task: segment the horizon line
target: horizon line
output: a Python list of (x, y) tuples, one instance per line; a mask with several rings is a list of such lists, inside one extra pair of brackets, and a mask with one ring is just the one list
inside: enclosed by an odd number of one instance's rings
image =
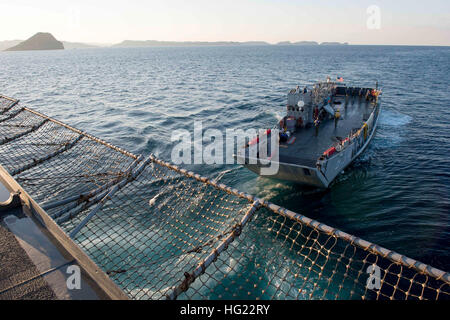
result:
[[(336, 45), (345, 46), (347, 45), (352, 46), (389, 46), (434, 47), (449, 47), (450, 44), (382, 44), (352, 43), (347, 41), (343, 42), (337, 41), (324, 41), (320, 42), (315, 40), (284, 40), (276, 42), (271, 42), (264, 40), (247, 40), (243, 41), (227, 40), (214, 40), (210, 41), (196, 40), (159, 40), (151, 39), (141, 40), (125, 39), (118, 42), (85, 42), (81, 40), (70, 41), (68, 40), (57, 40), (63, 42), (85, 44), (94, 46), (98, 48), (111, 47), (122, 43), (126, 41), (143, 42), (147, 42), (151, 41), (160, 42), (185, 43), (212, 43), (210, 44), (219, 43), (233, 43), (240, 44), (252, 42), (259, 42), (264, 43), (267, 45), (291, 45), (296, 46), (294, 45), (302, 46), (297, 44), (303, 42), (315, 42), (319, 46), (323, 44), (336, 43)], [(24, 39), (10, 39), (0, 40), (0, 42), (15, 41), (25, 41), (31, 37)], [(310, 46), (315, 46), (315, 44), (310, 44)], [(304, 44), (303, 46), (308, 46), (308, 44)]]

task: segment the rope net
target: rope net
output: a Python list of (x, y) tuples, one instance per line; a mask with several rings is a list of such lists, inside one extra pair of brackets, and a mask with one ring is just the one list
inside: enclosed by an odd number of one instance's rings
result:
[(30, 109), (20, 107), (15, 100), (0, 96), (0, 163), (62, 228), (115, 282), (131, 299), (396, 299), (450, 299), (450, 275), (424, 264), (350, 235), (270, 203), (182, 169), (151, 156), (146, 158), (128, 152)]

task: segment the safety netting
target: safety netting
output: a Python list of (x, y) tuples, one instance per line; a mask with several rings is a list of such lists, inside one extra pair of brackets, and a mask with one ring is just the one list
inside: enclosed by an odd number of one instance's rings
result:
[(19, 105), (17, 100), (0, 96), (0, 163), (54, 220), (131, 299), (398, 299), (450, 299), (450, 274), (328, 226), (312, 219), (163, 161), (152, 155), (145, 157), (133, 154), (33, 110)]

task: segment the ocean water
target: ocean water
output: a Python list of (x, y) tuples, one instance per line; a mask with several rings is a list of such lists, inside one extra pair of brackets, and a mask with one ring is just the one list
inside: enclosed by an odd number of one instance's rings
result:
[(232, 46), (228, 47), (114, 48), (32, 52), (0, 52), (0, 93), (20, 99), (22, 103), (135, 153), (154, 154), (169, 161), (174, 143), (170, 142), (171, 132), (177, 129), (193, 130), (195, 120), (203, 120), (203, 129), (216, 128), (225, 133), (225, 129), (271, 128), (284, 113), (287, 93), (291, 88), (338, 75), (344, 77), (348, 84), (373, 86), (377, 79), (383, 90), (382, 112), (377, 133), (368, 150), (338, 178), (329, 191), (316, 192), (292, 183), (259, 177), (238, 165), (193, 165), (185, 167), (212, 178), (219, 177), (224, 183), (266, 199), (324, 223), (447, 271), (450, 263), (450, 107), (450, 47), (353, 46), (331, 47), (256, 46)]

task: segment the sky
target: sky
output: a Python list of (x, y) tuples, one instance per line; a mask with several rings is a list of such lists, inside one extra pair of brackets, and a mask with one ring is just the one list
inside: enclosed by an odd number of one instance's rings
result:
[(51, 32), (58, 40), (91, 43), (118, 43), (124, 40), (208, 41), (266, 41), (273, 44), (282, 41), (314, 41), (323, 42), (330, 41), (347, 42), (353, 44), (434, 45), (450, 45), (450, 0), (407, 0), (384, 1), (346, 0), (334, 1), (316, 0), (312, 1), (288, 0), (187, 0), (128, 0), (124, 1), (104, 0), (0, 0), (0, 40), (26, 39), (38, 32)]

